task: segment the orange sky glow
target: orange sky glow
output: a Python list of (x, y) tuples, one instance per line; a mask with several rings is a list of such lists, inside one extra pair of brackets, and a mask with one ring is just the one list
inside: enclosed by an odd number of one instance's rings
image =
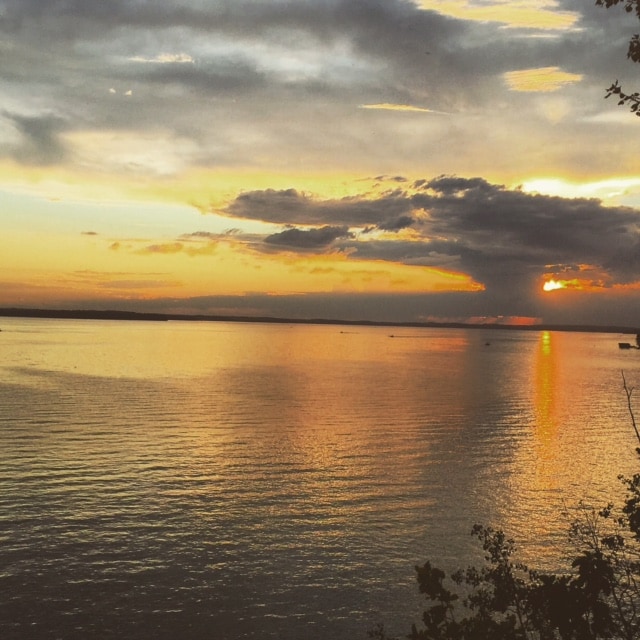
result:
[[(29, 6), (12, 5), (3, 24), (5, 81), (0, 103), (0, 221), (0, 306), (106, 306), (159, 310), (246, 309), (249, 314), (314, 316), (408, 321), (425, 318), (486, 318), (508, 323), (543, 321), (633, 323), (640, 305), (640, 158), (636, 152), (637, 118), (603, 98), (605, 86), (625, 70), (624, 51), (611, 71), (596, 71), (586, 55), (595, 50), (602, 58), (627, 23), (625, 13), (561, 1), (473, 2), (442, 0), (388, 1), (380, 15), (339, 2), (331, 14), (322, 5), (292, 4), (287, 22), (267, 3), (238, 2), (221, 22), (218, 6), (186, 2), (182, 13), (163, 0), (164, 24), (121, 7), (106, 25), (100, 12), (29, 21)], [(590, 296), (572, 309), (557, 300), (572, 290)], [(296, 33), (294, 48), (283, 34)]]

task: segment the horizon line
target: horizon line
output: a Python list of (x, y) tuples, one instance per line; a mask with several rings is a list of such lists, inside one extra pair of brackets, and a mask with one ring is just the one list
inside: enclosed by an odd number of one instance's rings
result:
[(113, 309), (107, 310), (83, 309), (58, 309), (10, 307), (0, 308), (0, 317), (94, 320), (172, 321), (207, 322), (243, 322), (289, 324), (318, 324), (342, 326), (370, 326), (393, 327), (436, 328), (498, 329), (532, 331), (564, 331), (606, 333), (639, 334), (640, 328), (621, 325), (600, 325), (559, 323), (519, 324), (511, 324), (496, 322), (487, 323), (454, 321), (407, 321), (353, 320), (330, 318), (298, 318), (271, 316), (254, 316), (203, 314), (185, 314), (131, 311)]

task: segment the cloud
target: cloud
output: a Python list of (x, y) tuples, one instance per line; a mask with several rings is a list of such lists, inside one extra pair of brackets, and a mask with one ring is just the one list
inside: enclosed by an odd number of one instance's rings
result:
[(388, 192), (376, 198), (372, 198), (365, 195), (332, 200), (319, 200), (293, 189), (279, 190), (267, 189), (242, 193), (225, 209), (225, 213), (234, 217), (257, 220), (270, 223), (311, 225), (332, 224), (367, 227), (373, 225), (388, 224), (388, 220), (396, 220), (409, 214), (413, 207), (411, 202), (401, 190)]
[(537, 0), (525, 0), (518, 2), (491, 1), (481, 2), (461, 2), (457, 0), (417, 0), (418, 4), (425, 9), (436, 9), (447, 14), (458, 18), (485, 22), (490, 21), (502, 23), (511, 28), (558, 31), (573, 28), (579, 18), (579, 13), (566, 11), (559, 11), (552, 1), (548, 3)]
[(554, 92), (569, 84), (582, 81), (583, 75), (570, 73), (563, 71), (555, 65), (554, 67), (549, 67), (526, 69), (506, 72), (504, 75), (505, 80), (510, 89), (514, 91), (525, 92)]
[(178, 174), (198, 158), (201, 152), (196, 142), (185, 136), (179, 137), (171, 135), (162, 129), (154, 130), (148, 127), (145, 131), (124, 129), (106, 132), (84, 131), (76, 131), (65, 136), (65, 141), (73, 150), (74, 159), (85, 169), (100, 170), (129, 175), (135, 172), (149, 175), (164, 176), (172, 174)]
[(211, 240), (218, 239), (221, 234), (212, 232), (203, 231), (191, 232), (193, 233), (183, 234), (181, 237), (185, 239), (202, 240), (200, 239)]
[[(531, 168), (530, 156), (519, 152), (533, 134), (545, 148), (545, 163), (564, 163), (577, 130), (595, 135), (586, 119), (606, 108), (595, 99), (611, 79), (612, 64), (625, 65), (615, 38), (620, 23), (606, 14), (576, 1), (507, 3), (412, 2), (408, 0), (350, 0), (263, 2), (244, 0), (204, 3), (196, 0), (108, 3), (92, 0), (51, 3), (40, 0), (4, 0), (0, 28), (3, 62), (3, 86), (0, 108), (22, 116), (25, 103), (36, 113), (64, 114), (64, 146), (57, 127), (49, 128), (49, 137), (12, 154), (23, 163), (69, 163), (83, 169), (88, 150), (73, 147), (82, 133), (104, 139), (122, 132), (136, 136), (135, 155), (157, 155), (146, 132), (159, 128), (168, 140), (185, 140), (185, 149), (171, 166), (181, 171), (193, 167), (252, 167), (290, 169), (293, 158), (308, 171), (330, 167), (376, 173), (413, 171), (477, 173), (485, 168), (487, 142), (491, 135), (492, 165), (501, 163), (513, 171)], [(576, 94), (562, 113), (574, 115), (574, 127), (550, 132), (548, 115), (540, 112), (540, 105), (520, 94), (525, 87), (548, 91), (571, 83)], [(531, 32), (562, 36), (543, 40), (520, 37)], [(102, 172), (118, 171), (107, 154)], [(582, 166), (604, 161), (594, 154)], [(539, 75), (535, 85), (531, 84), (533, 70)], [(456, 114), (446, 118), (428, 117), (439, 114)], [(20, 132), (23, 142), (33, 139)]]
[(191, 55), (184, 53), (171, 54), (167, 53), (161, 53), (152, 57), (138, 56), (132, 56), (127, 59), (133, 62), (138, 62), (152, 64), (194, 64), (195, 60)]
[(336, 239), (354, 237), (347, 227), (337, 227), (325, 226), (321, 228), (311, 229), (304, 229), (292, 228), (270, 235), (265, 238), (265, 243), (273, 245), (282, 246), (292, 249), (304, 250), (325, 248), (332, 244)]
[(497, 289), (506, 284), (505, 292), (513, 291), (513, 284), (526, 282), (540, 276), (546, 265), (561, 261), (567, 264), (594, 264), (609, 272), (615, 282), (626, 282), (637, 277), (640, 255), (638, 248), (640, 212), (626, 207), (605, 207), (599, 200), (580, 198), (571, 199), (531, 194), (491, 184), (483, 179), (466, 179), (446, 176), (432, 180), (424, 187), (426, 194), (414, 196), (414, 203), (422, 205), (429, 212), (428, 231), (440, 239), (432, 244), (445, 254), (447, 245), (458, 252), (462, 266), (476, 278)]
[(376, 182), (386, 182), (405, 183), (410, 181), (407, 177), (400, 175), (390, 176), (384, 175), (380, 175), (375, 177)]
[(360, 109), (393, 111), (406, 112), (429, 113), (448, 115), (445, 112), (437, 111), (427, 108), (410, 105), (383, 103), (379, 103), (377, 104), (364, 104), (359, 106)]
[(13, 149), (11, 155), (17, 160), (25, 164), (42, 165), (48, 165), (61, 162), (66, 154), (66, 149), (60, 138), (60, 134), (65, 128), (65, 120), (53, 114), (27, 115), (4, 111), (0, 114), (13, 125), (21, 137), (18, 143)]
[(378, 224), (377, 228), (381, 230), (386, 231), (396, 232), (409, 227), (413, 225), (415, 221), (411, 216), (403, 215), (391, 220), (385, 221)]
[(181, 239), (173, 242), (160, 243), (149, 245), (137, 250), (136, 253), (143, 255), (174, 255), (183, 253), (191, 257), (202, 256), (209, 256), (216, 253), (218, 245), (217, 241), (210, 238), (206, 242), (193, 244), (188, 243), (191, 239), (200, 240), (207, 237), (201, 231), (194, 234), (184, 234)]
[[(504, 298), (533, 295), (537, 283), (548, 273), (571, 274), (592, 264), (590, 282), (606, 287), (637, 281), (640, 270), (640, 211), (626, 207), (607, 207), (594, 198), (565, 198), (532, 193), (495, 184), (479, 177), (440, 176), (436, 178), (416, 180), (405, 189), (335, 200), (322, 200), (292, 190), (266, 190), (240, 194), (226, 212), (243, 218), (292, 225), (326, 225), (310, 229), (293, 228), (267, 236), (264, 241), (272, 246), (321, 251), (334, 244), (352, 260), (383, 260), (465, 273), (484, 285), (490, 294)], [(410, 229), (410, 236), (397, 238), (392, 235), (369, 237), (373, 230), (392, 232)]]
[(165, 243), (148, 245), (143, 249), (139, 251), (139, 253), (148, 254), (174, 254), (182, 252), (184, 248), (183, 244), (179, 242), (173, 242), (169, 243)]
[(206, 61), (196, 65), (186, 65), (182, 63), (147, 65), (140, 71), (131, 75), (138, 82), (166, 85), (172, 85), (197, 92), (206, 95), (212, 96), (222, 92), (230, 94), (245, 94), (265, 88), (268, 83), (268, 75), (243, 57), (231, 57), (227, 56), (223, 59)]

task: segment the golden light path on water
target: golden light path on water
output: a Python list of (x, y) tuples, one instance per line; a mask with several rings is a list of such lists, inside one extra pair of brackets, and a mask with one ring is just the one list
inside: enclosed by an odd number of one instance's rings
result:
[[(581, 334), (540, 331), (529, 365), (532, 384), (533, 408), (528, 437), (516, 453), (514, 464), (514, 481), (511, 507), (506, 510), (504, 525), (506, 530), (517, 531), (522, 554), (532, 566), (552, 570), (569, 570), (569, 565), (559, 562), (558, 549), (570, 556), (572, 547), (567, 545), (570, 524), (581, 517), (582, 509), (599, 509), (611, 501), (622, 503), (623, 487), (617, 478), (618, 474), (635, 471), (633, 434), (630, 415), (626, 412), (621, 373), (626, 365), (633, 371), (638, 366), (634, 360), (621, 361), (618, 370), (611, 368), (606, 376), (594, 370), (593, 363), (598, 356), (597, 344), (601, 337), (592, 335), (592, 344)], [(619, 355), (613, 350), (612, 358)]]

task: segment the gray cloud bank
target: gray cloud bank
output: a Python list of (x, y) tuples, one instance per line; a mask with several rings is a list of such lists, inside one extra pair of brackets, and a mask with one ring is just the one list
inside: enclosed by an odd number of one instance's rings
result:
[[(559, 2), (559, 9), (576, 13), (575, 29), (556, 33), (531, 28), (505, 29), (502, 23), (456, 19), (422, 8), (408, 0), (292, 0), (256, 1), (140, 0), (3, 0), (0, 4), (0, 110), (0, 131), (12, 138), (11, 144), (0, 146), (0, 152), (27, 163), (77, 162), (61, 135), (75, 131), (163, 131), (194, 143), (187, 162), (216, 166), (226, 163), (327, 166), (354, 161), (390, 169), (402, 161), (445, 172), (469, 170), (455, 165), (487, 154), (483, 144), (500, 127), (505, 138), (535, 135), (547, 144), (546, 153), (570, 169), (578, 159), (566, 147), (578, 135), (595, 135), (593, 124), (583, 121), (606, 108), (601, 98), (615, 68), (625, 75), (625, 49), (620, 34), (629, 31), (622, 12), (609, 11), (573, 0)], [(571, 105), (567, 126), (550, 131), (549, 116), (556, 120), (567, 110), (552, 116), (540, 97), (509, 91), (502, 74), (515, 70), (555, 66), (584, 79), (562, 92)], [(414, 105), (425, 112), (396, 114), (357, 108), (374, 104)], [(525, 166), (526, 154), (506, 144), (501, 164)], [(456, 120), (427, 113), (454, 114)], [(589, 163), (605, 166), (596, 155)]]

